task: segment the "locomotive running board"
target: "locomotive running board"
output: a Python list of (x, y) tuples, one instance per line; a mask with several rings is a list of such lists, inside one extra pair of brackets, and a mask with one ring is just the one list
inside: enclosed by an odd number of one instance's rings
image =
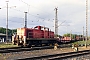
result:
[(27, 40), (57, 40), (59, 39), (53, 38), (27, 38)]

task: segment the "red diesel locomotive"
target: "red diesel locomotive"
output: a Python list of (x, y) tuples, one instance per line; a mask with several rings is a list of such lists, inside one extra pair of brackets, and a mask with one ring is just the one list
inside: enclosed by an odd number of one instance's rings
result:
[(56, 42), (56, 39), (54, 37), (54, 32), (49, 30), (49, 28), (41, 26), (37, 26), (33, 28), (18, 28), (17, 30), (17, 34), (13, 36), (12, 35), (12, 40), (13, 44), (16, 44), (20, 46), (26, 46), (39, 45), (45, 45), (43, 44), (47, 45), (45, 44), (49, 45), (52, 44), (53, 46)]

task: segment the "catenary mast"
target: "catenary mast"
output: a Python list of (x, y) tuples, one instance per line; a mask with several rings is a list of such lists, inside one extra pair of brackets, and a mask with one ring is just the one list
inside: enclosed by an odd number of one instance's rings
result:
[(58, 35), (58, 23), (57, 14), (57, 10), (59, 9), (55, 8), (55, 35)]

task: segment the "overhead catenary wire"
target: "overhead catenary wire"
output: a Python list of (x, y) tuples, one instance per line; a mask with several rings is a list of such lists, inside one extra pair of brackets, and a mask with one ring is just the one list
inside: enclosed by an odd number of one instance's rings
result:
[[(44, 18), (34, 15), (33, 15), (29, 13), (28, 14), (28, 15), (33, 16), (37, 18), (39, 18), (39, 19), (35, 21), (33, 20), (30, 22), (36, 22), (45, 21), (54, 22), (52, 20), (48, 19), (47, 20)], [(23, 13), (24, 11), (19, 10), (17, 9), (13, 9), (19, 12)], [(30, 7), (30, 5), (25, 2), (21, 0), (19, 0), (26, 4)], [(10, 9), (12, 9), (11, 7)], [(15, 22), (15, 21), (14, 20), (14, 22)], [(17, 22), (17, 21), (16, 20), (16, 22)], [(19, 23), (19, 22), (18, 21), (18, 23)]]
[[(31, 6), (33, 5), (31, 5), (27, 3), (22, 0), (18, 0), (30, 7)], [(36, 8), (37, 10), (41, 10), (40, 9), (34, 6), (32, 7)], [(46, 11), (42, 12), (46, 14), (47, 12)]]
[[(49, 19), (48, 20), (45, 20), (44, 18), (39, 17), (35, 15), (32, 15), (32, 14), (28, 13), (28, 15), (36, 17), (36, 18), (40, 18), (39, 20), (36, 21), (31, 21), (31, 22), (40, 22), (41, 21), (42, 22), (42, 21), (50, 21), (50, 22), (53, 22), (54, 19), (52, 19), (52, 21)], [(18, 9), (13, 9), (13, 10), (15, 10), (21, 13), (23, 13), (24, 11), (18, 10)], [(17, 21), (11, 21), (11, 22), (22, 23)], [(9, 8), (12, 9), (12, 8)], [(9, 17), (11, 17), (9, 16)], [(38, 15), (38, 14), (37, 14)], [(17, 17), (16, 17), (17, 18)], [(10, 20), (9, 20), (10, 21)], [(34, 25), (34, 24), (33, 25)]]
[(18, 1), (20, 1), (29, 6), (31, 6), (29, 4), (21, 0)]
[[(31, 5), (27, 3), (22, 0), (18, 0), (25, 4), (29, 7), (31, 6), (33, 5)], [(46, 11), (42, 12), (46, 14), (47, 12)], [(33, 7), (39, 10), (41, 10), (37, 8), (33, 6)], [(46, 18), (42, 18), (40, 17), (38, 18), (44, 19)], [(28, 8), (28, 12), (29, 14), (29, 10)]]
[[(41, 19), (43, 19), (41, 21), (45, 21), (45, 18), (39, 17), (35, 15), (28, 13), (27, 12), (28, 15), (33, 16), (37, 18), (40, 18), (38, 21), (37, 19), (38, 23), (40, 20)], [(12, 9), (22, 13), (25, 12), (17, 9), (16, 9)], [(46, 20), (49, 21), (51, 20)]]
[[(39, 22), (41, 18), (42, 20), (43, 18), (43, 20), (40, 21), (47, 21), (53, 22), (54, 21), (47, 20), (44, 18), (33, 15), (28, 12), (28, 15), (34, 16), (35, 17), (40, 18), (37, 22)], [(18, 0), (29, 6), (30, 8), (30, 5), (22, 0)], [(16, 10), (22, 13), (23, 12), (25, 12), (20, 10), (14, 9), (15, 10)], [(32, 22), (34, 22), (33, 20)], [(28, 9), (28, 11), (29, 11), (29, 10)]]

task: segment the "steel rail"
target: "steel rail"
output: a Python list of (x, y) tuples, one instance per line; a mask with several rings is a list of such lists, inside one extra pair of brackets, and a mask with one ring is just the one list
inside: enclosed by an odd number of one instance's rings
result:
[(39, 56), (27, 58), (17, 59), (20, 60), (30, 60), (35, 59), (33, 60), (44, 59), (48, 60), (46, 59), (51, 60), (55, 60), (68, 58), (78, 56), (86, 54), (90, 54), (90, 50), (83, 50), (85, 51), (72, 52), (65, 53), (57, 54), (49, 55)]

